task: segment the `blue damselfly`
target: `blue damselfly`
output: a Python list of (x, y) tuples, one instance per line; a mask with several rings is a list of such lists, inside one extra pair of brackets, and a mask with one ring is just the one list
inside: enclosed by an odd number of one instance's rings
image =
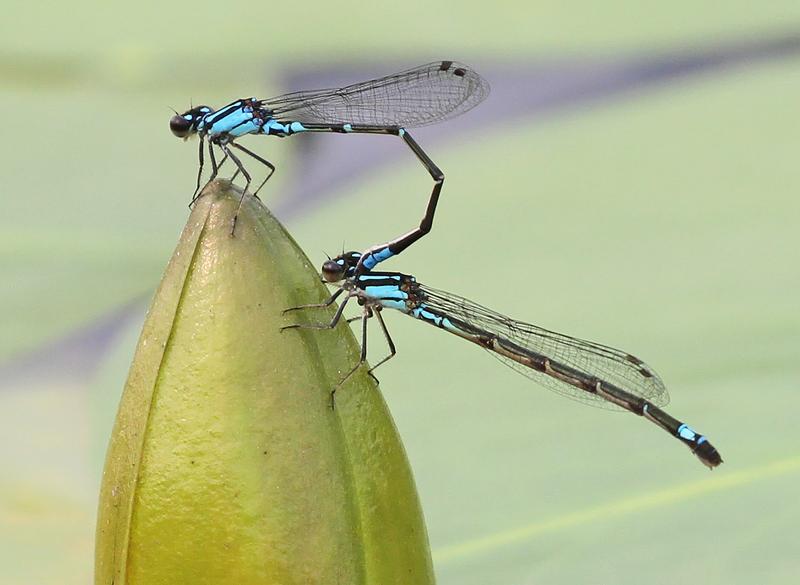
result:
[(287, 310), (329, 306), (344, 293), (344, 298), (330, 323), (314, 325), (290, 325), (284, 328), (330, 329), (338, 323), (349, 300), (355, 298), (362, 307), (362, 347), (360, 360), (332, 391), (332, 401), (335, 390), (366, 361), (368, 319), (375, 316), (387, 340), (390, 354), (374, 366), (369, 373), (397, 353), (380, 312), (385, 308), (394, 309), (472, 342), (487, 350), (495, 357), (518, 372), (565, 396), (597, 406), (625, 410), (644, 417), (684, 443), (710, 469), (722, 463), (720, 455), (707, 439), (661, 409), (670, 400), (665, 386), (653, 369), (637, 357), (617, 349), (568, 336), (510, 318), (459, 296), (426, 286), (409, 275), (393, 272), (356, 273), (362, 254), (350, 252), (324, 262), (321, 277), (326, 282), (340, 287), (325, 303), (300, 307)]
[[(284, 137), (305, 132), (358, 133), (392, 135), (401, 137), (433, 178), (434, 186), (423, 218), (418, 228), (390, 242), (374, 247), (364, 256), (363, 263), (373, 266), (384, 259), (399, 253), (430, 231), (444, 175), (406, 130), (447, 120), (468, 111), (485, 99), (489, 92), (489, 84), (469, 66), (453, 61), (446, 60), (430, 63), (388, 76), (343, 87), (294, 92), (263, 100), (253, 97), (236, 100), (217, 110), (204, 106), (194, 107), (171, 118), (170, 129), (176, 136), (186, 139), (197, 134), (199, 138), (199, 168), (194, 198), (199, 194), (204, 162), (204, 144), (206, 140), (212, 169), (210, 180), (216, 177), (222, 162), (230, 158), (246, 180), (242, 201), (253, 179), (231, 146), (269, 168), (267, 176), (253, 194), (256, 195), (276, 169), (269, 161), (240, 145), (234, 140), (248, 134)], [(215, 145), (226, 155), (218, 166), (214, 152)], [(237, 210), (232, 226), (232, 234), (235, 229)], [(366, 266), (359, 271), (368, 271), (372, 266)]]

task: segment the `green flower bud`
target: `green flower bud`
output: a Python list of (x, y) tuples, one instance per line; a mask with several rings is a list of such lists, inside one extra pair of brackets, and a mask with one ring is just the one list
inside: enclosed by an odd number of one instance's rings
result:
[(285, 330), (280, 327), (296, 322), (328, 322), (334, 308), (282, 314), (285, 308), (322, 301), (329, 296), (316, 270), (288, 233), (255, 198), (246, 198), (233, 238), (230, 234), (231, 219), (241, 196), (227, 181), (217, 181), (207, 188), (193, 210), (149, 310), (122, 397), (105, 464), (98, 513), (95, 578), (96, 585), (272, 585), (392, 585), (432, 584), (434, 580), (425, 526), (406, 456), (385, 403), (364, 367), (336, 392), (336, 409), (330, 409), (329, 392), (358, 359), (358, 345), (344, 322), (331, 331)]

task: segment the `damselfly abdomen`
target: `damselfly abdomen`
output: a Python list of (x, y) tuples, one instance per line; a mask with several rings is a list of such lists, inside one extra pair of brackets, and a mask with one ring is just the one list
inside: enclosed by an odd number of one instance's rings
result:
[(225, 155), (224, 161), (230, 158), (246, 180), (244, 195), (250, 187), (252, 179), (239, 157), (232, 151), (231, 146), (269, 168), (267, 176), (253, 194), (257, 194), (276, 169), (270, 162), (237, 143), (236, 139), (245, 135), (264, 135), (284, 137), (303, 132), (359, 133), (393, 135), (401, 137), (433, 178), (434, 186), (423, 218), (418, 228), (394, 240), (370, 249), (371, 255), (365, 255), (363, 272), (386, 258), (399, 253), (430, 231), (444, 175), (406, 130), (447, 120), (471, 109), (486, 98), (489, 92), (489, 84), (471, 68), (458, 62), (445, 60), (431, 63), (388, 76), (342, 87), (295, 92), (263, 100), (253, 98), (239, 99), (217, 110), (202, 105), (171, 117), (170, 126), (172, 133), (183, 139), (196, 135), (200, 138), (198, 155), (199, 166), (195, 196), (199, 193), (204, 161), (204, 142), (208, 140), (208, 152), (212, 168), (210, 180), (216, 177), (219, 169), (213, 147), (217, 146)]
[(462, 297), (432, 288), (418, 282), (413, 276), (392, 272), (356, 273), (361, 253), (351, 252), (325, 262), (322, 268), (323, 280), (340, 287), (326, 303), (303, 307), (328, 306), (344, 293), (345, 297), (330, 323), (316, 325), (290, 325), (285, 328), (304, 328), (325, 329), (334, 327), (340, 319), (349, 300), (355, 297), (362, 308), (362, 346), (361, 359), (339, 384), (337, 388), (366, 361), (367, 319), (376, 317), (388, 342), (391, 354), (376, 364), (373, 369), (395, 355), (395, 348), (381, 315), (383, 308), (394, 309), (479, 345), (511, 368), (561, 394), (597, 406), (625, 410), (646, 418), (681, 441), (710, 469), (722, 463), (721, 455), (705, 437), (661, 409), (670, 401), (667, 390), (656, 372), (639, 358), (618, 349), (568, 336), (507, 317)]

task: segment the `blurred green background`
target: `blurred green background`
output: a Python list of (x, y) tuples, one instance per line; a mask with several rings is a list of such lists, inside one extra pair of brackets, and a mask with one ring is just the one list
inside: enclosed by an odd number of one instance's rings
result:
[[(400, 355), (379, 370), (383, 389), (407, 448), (422, 499), (440, 585), (567, 583), (792, 583), (798, 579), (800, 436), (796, 419), (800, 381), (800, 272), (798, 268), (800, 51), (788, 50), (650, 84), (532, 116), (507, 117), (492, 96), (482, 106), (498, 118), (424, 147), (447, 175), (434, 233), (387, 266), (529, 322), (631, 350), (656, 367), (672, 391), (670, 412), (709, 435), (727, 462), (710, 474), (676, 441), (633, 416), (592, 409), (548, 393), (472, 346), (400, 315), (386, 315)], [(409, 65), (454, 57), (486, 71), (526, 70), (526, 64), (628, 60), (654, 55), (683, 55), (781, 38), (800, 39), (800, 5), (796, 1), (707, 3), (575, 2), (316, 3), (312, 4), (95, 3), (84, 0), (47, 6), (10, 0), (0, 23), (0, 97), (3, 180), (0, 243), (0, 585), (77, 584), (91, 581), (95, 505), (104, 450), (146, 304), (183, 226), (196, 170), (196, 151), (168, 133), (169, 108), (287, 92), (284, 81), (297, 72), (365, 62)], [(431, 181), (398, 141), (395, 159), (285, 218), (288, 227), (315, 262), (346, 245), (358, 249), (403, 232), (419, 220)], [(278, 165), (279, 171), (262, 195), (269, 206), (290, 209), (293, 183), (303, 181), (303, 139), (249, 139), (246, 144)], [(347, 138), (324, 135), (315, 141), (348, 149)]]

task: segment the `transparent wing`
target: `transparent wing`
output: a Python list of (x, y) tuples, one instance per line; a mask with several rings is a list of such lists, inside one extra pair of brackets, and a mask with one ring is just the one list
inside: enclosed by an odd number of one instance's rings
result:
[(453, 61), (438, 61), (392, 75), (343, 87), (289, 93), (264, 101), (265, 106), (272, 110), (275, 118), (280, 121), (295, 121), (312, 124), (349, 124), (382, 126), (417, 127), (435, 123), (457, 116), (469, 110), (485, 99), (489, 93), (489, 84), (469, 66)]
[[(647, 400), (657, 406), (662, 407), (669, 403), (669, 395), (662, 381), (653, 369), (637, 357), (617, 349), (564, 335), (533, 325), (512, 319), (461, 297), (420, 284), (420, 289), (427, 297), (426, 303), (430, 308), (462, 321), (475, 329), (508, 341), (532, 355), (544, 357), (556, 363), (565, 365), (589, 378), (597, 378)], [(506, 356), (490, 351), (493, 356), (520, 373), (546, 386), (559, 394), (596, 406), (613, 410), (626, 410), (602, 398), (517, 362)]]

